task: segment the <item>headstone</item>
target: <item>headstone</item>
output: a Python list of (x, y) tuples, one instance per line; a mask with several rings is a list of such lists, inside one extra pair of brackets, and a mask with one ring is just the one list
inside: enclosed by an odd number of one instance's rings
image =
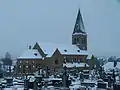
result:
[(63, 87), (69, 87), (70, 83), (70, 81), (68, 79), (69, 76), (67, 74), (66, 67), (64, 67), (64, 72), (62, 77)]
[(97, 87), (102, 89), (106, 89), (107, 88), (107, 84), (103, 82), (98, 82)]
[(8, 77), (6, 78), (7, 84), (7, 86), (12, 86), (13, 84), (13, 78), (12, 77)]
[(111, 87), (113, 82), (113, 81), (109, 75), (108, 77), (108, 87)]
[(84, 76), (82, 71), (80, 75), (80, 79), (83, 83), (84, 79)]
[(49, 76), (49, 69), (47, 65), (45, 72), (46, 70), (46, 78), (50, 77)]
[(29, 90), (28, 86), (29, 80), (27, 77), (27, 74), (24, 81), (24, 90)]
[(113, 85), (113, 90), (120, 90), (120, 83), (116, 83), (114, 84)]
[(113, 83), (117, 82), (116, 81), (115, 70), (113, 68), (113, 74), (112, 75), (113, 79)]

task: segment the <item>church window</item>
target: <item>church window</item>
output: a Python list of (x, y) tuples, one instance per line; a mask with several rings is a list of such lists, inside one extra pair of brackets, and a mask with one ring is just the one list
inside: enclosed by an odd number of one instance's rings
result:
[(56, 58), (55, 63), (56, 64), (58, 64), (58, 60)]
[(28, 66), (29, 72), (31, 72), (31, 65)]
[(82, 44), (86, 44), (86, 39), (84, 38), (82, 38)]
[(73, 43), (76, 44), (76, 38), (74, 38)]
[(86, 44), (86, 39), (84, 37), (84, 44)]
[(82, 38), (82, 44), (85, 44), (85, 40), (86, 39)]
[(79, 43), (79, 38), (77, 38), (77, 43)]
[(26, 72), (25, 65), (23, 65), (23, 73), (25, 73)]

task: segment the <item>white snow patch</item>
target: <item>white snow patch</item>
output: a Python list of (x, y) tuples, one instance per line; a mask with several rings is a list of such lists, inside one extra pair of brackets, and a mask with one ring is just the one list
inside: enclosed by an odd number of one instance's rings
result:
[[(114, 69), (114, 62), (110, 62), (106, 63), (104, 66), (103, 64), (104, 70), (110, 70)], [(120, 69), (120, 62), (117, 62), (117, 64), (115, 68), (118, 69)]]
[(90, 66), (86, 63), (65, 63), (67, 64), (63, 64), (63, 68), (64, 67), (66, 66), (67, 68), (80, 67), (88, 67)]
[(23, 53), (20, 57), (16, 58), (19, 59), (38, 59), (42, 58), (39, 52), (37, 52), (39, 51), (34, 49), (30, 49), (28, 50), (27, 50), (24, 52)]
[[(75, 45), (55, 44), (54, 43), (38, 43), (40, 47), (46, 55), (47, 54), (47, 56), (52, 56), (53, 53), (55, 52), (56, 49), (58, 49), (59, 50), (61, 54), (71, 54), (71, 55), (89, 55), (88, 51), (85, 50), (79, 50), (79, 48), (76, 46)], [(79, 51), (78, 51), (79, 50)]]

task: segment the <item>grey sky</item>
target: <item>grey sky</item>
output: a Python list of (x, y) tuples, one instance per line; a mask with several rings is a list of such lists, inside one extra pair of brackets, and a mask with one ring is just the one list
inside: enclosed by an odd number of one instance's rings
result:
[(94, 53), (98, 55), (107, 55), (114, 54), (119, 55), (120, 53), (120, 44), (119, 40), (120, 36), (120, 3), (117, 2), (117, 0), (0, 0), (0, 43), (1, 41), (0, 48), (0, 56), (4, 55), (6, 53), (5, 52), (9, 51), (12, 55), (19, 55), (27, 48), (27, 44), (29, 44), (37, 41), (42, 42), (47, 42), (62, 43), (71, 44), (71, 36), (75, 22), (76, 17), (77, 15), (78, 9), (80, 7), (83, 18), (86, 30), (88, 34), (88, 49)]

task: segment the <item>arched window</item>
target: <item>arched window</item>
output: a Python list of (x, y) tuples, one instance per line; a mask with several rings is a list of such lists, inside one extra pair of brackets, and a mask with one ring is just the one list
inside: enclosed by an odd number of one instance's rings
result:
[(58, 60), (56, 58), (55, 63), (56, 64), (58, 64)]
[(76, 44), (76, 38), (74, 38), (73, 43)]
[(31, 65), (28, 66), (29, 72), (31, 72)]
[(84, 37), (84, 44), (86, 44), (86, 39)]
[(84, 38), (80, 39), (82, 40), (82, 44), (84, 44)]
[(26, 71), (26, 68), (24, 64), (23, 66), (23, 73), (27, 72)]
[(79, 38), (77, 38), (77, 43), (79, 43)]

